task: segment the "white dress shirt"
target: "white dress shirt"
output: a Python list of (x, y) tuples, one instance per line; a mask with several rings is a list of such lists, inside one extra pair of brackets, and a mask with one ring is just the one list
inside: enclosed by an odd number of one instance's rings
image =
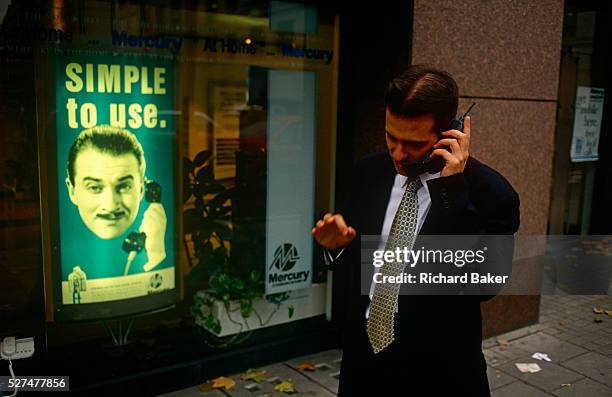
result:
[[(398, 174), (396, 174), (389, 201), (386, 209), (384, 221), (380, 235), (385, 237), (389, 235), (392, 223), (406, 188), (406, 184), (408, 177)], [(417, 224), (417, 235), (418, 235), (431, 206), (431, 199), (426, 181), (441, 177), (439, 172), (434, 174), (426, 173), (419, 175), (422, 185), (417, 192), (418, 207)], [(339, 258), (344, 249), (334, 257), (328, 250), (324, 250), (324, 257), (327, 265)], [(374, 289), (374, 283), (372, 280), (369, 296), (371, 301)], [(382, 241), (377, 249), (384, 250), (385, 245)], [(369, 304), (365, 314), (366, 319), (368, 318), (370, 306)], [(374, 274), (380, 272), (379, 268), (375, 268)], [(398, 307), (396, 307), (396, 312), (398, 311)]]

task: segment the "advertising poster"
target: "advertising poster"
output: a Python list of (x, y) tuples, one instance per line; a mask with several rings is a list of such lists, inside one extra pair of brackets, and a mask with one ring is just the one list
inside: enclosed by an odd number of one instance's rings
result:
[(604, 89), (592, 87), (579, 86), (577, 88), (573, 132), (571, 150), (571, 162), (577, 162), (594, 161), (598, 160), (598, 146), (601, 127), (603, 109), (604, 93)]
[(174, 129), (169, 110), (173, 109), (173, 74), (171, 61), (131, 54), (110, 56), (60, 55), (56, 57), (56, 142), (59, 242), (61, 265), (61, 301), (64, 306), (116, 301), (146, 296), (175, 288), (174, 237)]

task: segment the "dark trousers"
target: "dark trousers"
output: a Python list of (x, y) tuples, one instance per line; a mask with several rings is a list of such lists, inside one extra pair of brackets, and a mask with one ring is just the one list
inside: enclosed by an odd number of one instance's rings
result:
[(435, 396), (446, 395), (484, 397), (491, 397), (486, 374), (486, 365), (481, 351), (473, 353), (460, 351), (441, 352), (438, 346), (424, 344), (408, 339), (409, 330), (403, 329), (412, 325), (408, 324), (399, 324), (397, 314), (395, 317), (394, 342), (378, 354), (373, 353), (367, 334), (365, 318), (352, 333), (344, 348), (338, 397), (367, 396)]

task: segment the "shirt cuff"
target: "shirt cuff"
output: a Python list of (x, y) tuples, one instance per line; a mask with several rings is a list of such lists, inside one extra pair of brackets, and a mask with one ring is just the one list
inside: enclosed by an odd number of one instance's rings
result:
[(324, 252), (324, 256), (325, 264), (328, 265), (332, 264), (335, 261), (339, 258), (344, 251), (346, 247), (343, 247), (339, 252), (335, 254), (330, 251), (331, 250), (325, 249)]

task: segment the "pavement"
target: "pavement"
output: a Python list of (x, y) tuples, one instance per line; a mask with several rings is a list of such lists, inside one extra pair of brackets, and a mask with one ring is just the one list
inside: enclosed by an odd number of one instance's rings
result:
[[(488, 339), (483, 341), (483, 350), (488, 366), (488, 375), (492, 397), (531, 397), (564, 396), (589, 397), (612, 396), (612, 316), (594, 313), (594, 308), (612, 309), (612, 295), (587, 296), (583, 295), (543, 295), (541, 302), (539, 323)], [(210, 383), (163, 395), (163, 397), (272, 397), (289, 395), (275, 390), (275, 386), (289, 379), (297, 392), (292, 396), (332, 397), (337, 395), (338, 382), (342, 352), (334, 349), (255, 369), (264, 372), (260, 381), (243, 381), (240, 373), (227, 377), (236, 383), (230, 390), (210, 389)], [(542, 369), (535, 373), (521, 373), (515, 363), (535, 363)], [(537, 352), (547, 354), (550, 361), (541, 361), (530, 357)], [(314, 371), (301, 371), (299, 365), (306, 362), (312, 363)]]

